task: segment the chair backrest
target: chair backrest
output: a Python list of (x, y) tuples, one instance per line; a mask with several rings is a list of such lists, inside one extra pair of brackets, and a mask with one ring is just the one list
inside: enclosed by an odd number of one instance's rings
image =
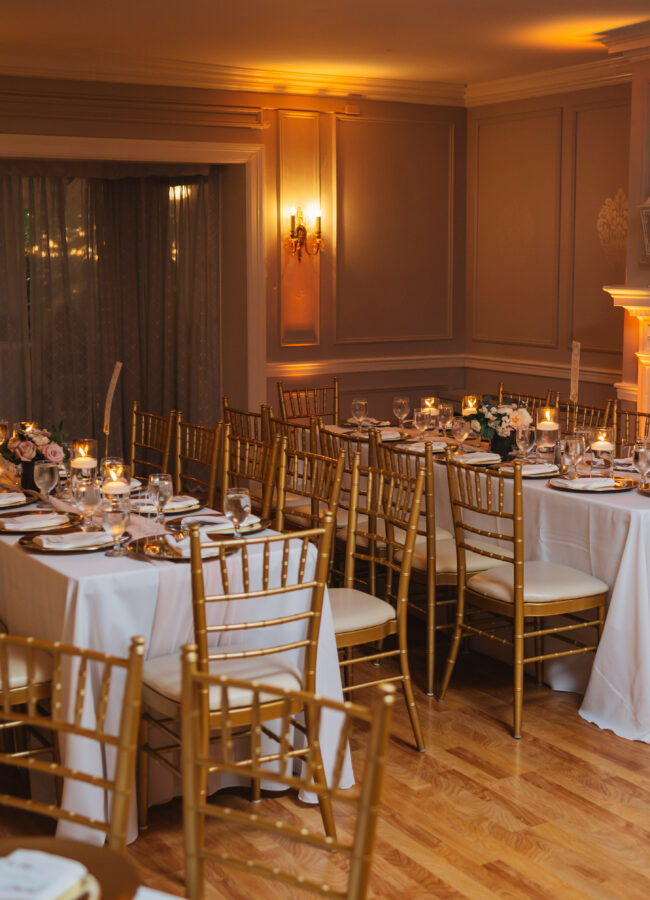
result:
[(427, 559), (435, 559), (435, 486), (433, 454), (430, 442), (425, 442), (423, 451), (412, 451), (405, 448), (396, 447), (379, 442), (377, 448), (377, 467), (413, 478), (417, 477), (419, 468), (424, 466), (425, 474), (425, 482), (422, 509), (418, 525), (418, 534), (427, 536)]
[[(466, 573), (466, 551), (470, 550), (482, 556), (513, 565), (513, 576), (515, 587), (515, 603), (523, 603), (523, 509), (522, 460), (515, 460), (512, 471), (487, 470), (482, 467), (465, 465), (455, 460), (448, 448), (446, 455), (448, 479), (457, 550), (458, 578), (459, 590), (464, 588)], [(506, 542), (506, 548), (501, 547), (498, 542)]]
[(526, 392), (514, 391), (504, 389), (503, 382), (499, 382), (498, 403), (502, 403), (511, 400), (517, 403), (517, 405), (525, 407), (534, 418), (535, 414), (539, 408), (551, 406), (559, 407), (559, 393), (554, 393), (550, 388), (545, 395), (537, 395)]
[[(378, 585), (377, 572), (384, 571), (384, 598), (397, 604), (398, 618), (406, 615), (413, 549), (417, 533), (425, 480), (425, 466), (419, 466), (415, 477), (375, 467), (361, 466), (356, 456), (353, 465), (345, 557), (344, 587), (353, 589), (356, 583), (362, 583), (366, 591), (376, 596)], [(393, 586), (397, 576), (397, 588)]]
[(224, 395), (222, 399), (223, 405), (223, 416), (224, 422), (230, 425), (230, 431), (234, 435), (255, 439), (261, 441), (269, 441), (270, 437), (268, 426), (268, 420), (272, 412), (271, 407), (265, 404), (261, 404), (260, 413), (232, 407), (229, 403), (228, 397)]
[[(317, 647), (324, 591), (326, 586), (334, 518), (326, 512), (321, 527), (279, 535), (250, 536), (244, 539), (201, 543), (199, 523), (190, 527), (192, 597), (195, 637), (198, 653), (198, 668), (207, 673), (212, 662), (228, 659), (241, 659), (299, 652), (302, 656), (303, 688), (314, 691)], [(206, 594), (201, 551), (207, 548), (216, 553), (210, 567), (220, 564), (221, 590), (219, 594)], [(228, 603), (228, 617), (207, 614), (209, 606)], [(304, 625), (304, 636), (298, 638), (292, 628), (289, 635), (286, 626)]]
[(288, 388), (281, 382), (277, 382), (280, 418), (286, 421), (297, 420), (308, 421), (312, 416), (319, 417), (331, 424), (338, 424), (339, 418), (339, 379), (334, 376), (332, 384), (320, 386), (301, 388)]
[[(182, 724), (183, 813), (186, 866), (186, 889), (189, 900), (203, 900), (205, 863), (235, 869), (243, 889), (252, 896), (264, 896), (263, 881), (274, 881), (321, 896), (363, 900), (367, 893), (395, 687), (384, 684), (375, 689), (371, 709), (350, 702), (340, 703), (302, 691), (287, 691), (201, 672), (195, 647), (188, 646), (183, 653)], [(306, 790), (341, 805), (355, 822), (352, 840), (327, 837), (309, 827), (280, 820), (275, 809), (268, 814), (263, 804), (251, 814), (228, 805), (226, 797), (217, 804), (207, 802), (203, 786), (211, 773), (235, 774), (254, 779), (271, 777), (274, 782), (295, 790)], [(232, 693), (244, 690), (252, 694), (253, 721), (260, 721), (262, 704), (272, 696), (280, 709), (276, 730), (281, 736), (276, 752), (262, 756), (259, 734), (252, 739), (249, 759), (234, 754), (233, 722), (226, 713), (222, 726), (223, 752), (218, 760), (205, 752), (207, 727), (204, 697), (211, 689), (221, 691), (221, 708), (227, 711), (233, 706)], [(325, 714), (336, 714), (341, 723), (334, 768), (327, 782), (321, 776), (320, 755), (313, 751), (318, 746), (320, 725)], [(363, 727), (365, 748), (355, 788), (342, 790), (340, 786), (348, 739), (355, 726)], [(225, 850), (223, 842), (212, 848), (206, 846), (205, 820), (220, 820), (229, 835), (234, 833), (233, 850)], [(294, 741), (292, 709), (305, 709), (305, 741)], [(332, 866), (331, 851), (339, 851), (348, 865)], [(271, 865), (266, 843), (276, 837)], [(296, 875), (295, 859), (304, 856), (303, 871)], [(238, 831), (244, 831), (246, 839), (239, 839)], [(296, 771), (294, 763), (298, 760), (303, 761)], [(239, 848), (247, 855), (236, 855)]]
[[(325, 511), (330, 511), (335, 520), (338, 507), (345, 461), (345, 454), (342, 450), (337, 461), (317, 453), (312, 453), (287, 447), (283, 442), (278, 470), (275, 527), (279, 531), (284, 530), (288, 517), (292, 523), (296, 522), (302, 527), (316, 527)], [(305, 509), (295, 504), (296, 497), (304, 499)], [(287, 505), (287, 495), (291, 496), (291, 505)]]
[(319, 452), (319, 439), (320, 420), (314, 416), (310, 417), (308, 425), (297, 422), (290, 422), (270, 416), (268, 420), (270, 439), (279, 434), (287, 438), (287, 447), (303, 451)]
[(179, 413), (176, 420), (175, 474), (175, 489), (177, 494), (186, 491), (192, 494), (198, 493), (208, 507), (212, 507), (214, 503), (223, 426), (223, 422), (219, 422), (212, 428), (181, 421)]
[[(63, 644), (0, 634), (0, 722), (13, 722), (51, 733), (54, 738), (77, 736), (95, 742), (101, 749), (102, 757), (111, 748), (115, 753), (114, 772), (109, 762), (105, 776), (75, 770), (61, 762), (50, 762), (28, 754), (19, 756), (0, 752), (0, 764), (16, 767), (103, 788), (112, 793), (111, 811), (106, 822), (41, 801), (0, 794), (0, 805), (26, 810), (93, 828), (107, 835), (109, 848), (125, 851), (131, 794), (133, 784), (140, 714), (144, 637), (133, 637), (127, 659)], [(51, 659), (51, 689), (50, 712), (45, 712), (39, 706), (34, 674), (39, 663), (39, 655), (48, 654)], [(8, 684), (12, 658), (17, 653), (25, 659), (27, 680), (22, 698), (4, 689)], [(107, 723), (108, 705), (120, 701), (113, 695), (126, 676), (121, 696), (121, 715), (118, 731), (109, 730)], [(89, 708), (88, 696), (89, 685), (98, 685), (93, 726), (87, 723)], [(63, 677), (73, 680), (74, 689), (64, 694)]]
[(629, 445), (633, 444), (638, 440), (650, 440), (650, 412), (634, 411), (621, 409), (620, 404), (615, 408), (616, 443), (617, 449), (622, 445)]
[(159, 472), (168, 472), (172, 435), (177, 413), (173, 410), (166, 416), (143, 412), (138, 409), (138, 401), (133, 401), (130, 443), (130, 460), (131, 476), (136, 477), (136, 467)]
[(280, 435), (276, 436), (270, 444), (264, 441), (233, 434), (230, 425), (226, 423), (223, 429), (224, 434), (221, 473), (221, 483), (222, 501), (228, 488), (233, 486), (252, 487), (254, 491), (257, 484), (261, 499), (262, 518), (268, 518), (272, 507), (277, 465), (278, 465), (281, 442)]
[(562, 434), (573, 433), (579, 428), (606, 426), (614, 424), (613, 419), (613, 412), (615, 401), (608, 400), (604, 407), (590, 405), (569, 401), (561, 401), (559, 409), (559, 421)]

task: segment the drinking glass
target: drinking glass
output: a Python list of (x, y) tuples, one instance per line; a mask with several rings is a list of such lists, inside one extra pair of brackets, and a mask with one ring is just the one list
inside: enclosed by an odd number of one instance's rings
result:
[(420, 437), (422, 438), (430, 423), (430, 412), (428, 408), (419, 407), (421, 408), (415, 408), (413, 412), (413, 426), (418, 432)]
[(238, 540), (241, 536), (239, 529), (240, 525), (247, 519), (251, 511), (251, 500), (249, 490), (242, 488), (229, 488), (226, 492), (224, 506), (224, 512), (226, 516), (234, 524), (234, 538)]
[(165, 473), (157, 473), (149, 476), (148, 484), (150, 494), (155, 500), (158, 512), (157, 520), (164, 523), (163, 511), (166, 504), (173, 495), (173, 488), (172, 475)]
[(113, 547), (104, 554), (107, 556), (121, 556), (126, 555), (127, 551), (124, 546), (120, 546), (119, 542), (125, 531), (129, 521), (130, 515), (130, 499), (122, 496), (118, 499), (106, 499), (102, 502), (101, 511), (102, 526), (105, 531), (113, 537), (114, 542)]
[[(46, 495), (47, 500), (51, 492), (56, 486), (58, 482), (58, 465), (54, 463), (46, 461), (36, 461), (34, 467), (34, 482), (41, 492)], [(47, 508), (47, 504), (44, 504), (44, 508)]]
[(410, 410), (410, 398), (405, 396), (395, 396), (393, 399), (393, 411), (394, 415), (399, 421), (401, 427), (404, 428), (404, 422), (408, 415)]
[(365, 399), (356, 398), (352, 400), (351, 407), (352, 418), (354, 419), (358, 427), (362, 427), (364, 421), (367, 415), (368, 401)]
[(100, 467), (100, 478), (102, 485), (102, 492), (108, 497), (117, 499), (118, 497), (130, 496), (130, 473), (122, 458), (116, 457), (107, 457), (102, 460)]
[(558, 411), (555, 407), (541, 407), (537, 413), (537, 420), (535, 434), (536, 454), (539, 462), (553, 462), (555, 454), (555, 446), (560, 436), (559, 430)]
[(471, 425), (469, 421), (461, 416), (457, 416), (452, 419), (452, 426), (451, 430), (453, 438), (459, 443), (461, 452), (464, 441), (469, 437), (472, 432)]
[(584, 456), (586, 448), (583, 435), (572, 434), (565, 437), (563, 451), (563, 455), (568, 458), (570, 464), (568, 474), (569, 478), (574, 478), (578, 477), (577, 466)]
[(99, 483), (93, 479), (80, 479), (75, 481), (73, 488), (73, 496), (77, 505), (80, 509), (83, 515), (82, 529), (85, 531), (93, 530), (92, 519), (92, 515), (99, 504), (101, 500), (101, 495)]
[(10, 428), (8, 420), (0, 420), (0, 444), (7, 440), (10, 436)]
[(643, 486), (645, 487), (648, 481), (647, 477), (650, 472), (650, 440), (638, 440), (634, 446), (634, 451), (633, 455), (635, 467), (644, 479)]
[(615, 454), (615, 450), (614, 439), (615, 441), (614, 428), (611, 426), (599, 426), (594, 432), (592, 440), (590, 444), (592, 470), (598, 470), (598, 475), (610, 475), (613, 468), (613, 459)]
[(516, 443), (522, 459), (526, 460), (535, 446), (535, 429), (530, 425), (518, 427), (516, 430)]
[(453, 404), (446, 402), (442, 402), (439, 407), (438, 424), (440, 428), (441, 434), (444, 438), (446, 434), (447, 425), (454, 419), (454, 411)]

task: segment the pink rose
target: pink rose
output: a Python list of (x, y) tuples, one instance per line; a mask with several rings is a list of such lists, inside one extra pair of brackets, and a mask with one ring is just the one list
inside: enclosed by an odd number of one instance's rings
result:
[(32, 461), (36, 454), (36, 446), (30, 441), (20, 441), (17, 446), (15, 452), (21, 460), (25, 462)]
[(43, 448), (42, 452), (46, 460), (59, 465), (64, 459), (64, 451), (56, 442), (50, 442)]

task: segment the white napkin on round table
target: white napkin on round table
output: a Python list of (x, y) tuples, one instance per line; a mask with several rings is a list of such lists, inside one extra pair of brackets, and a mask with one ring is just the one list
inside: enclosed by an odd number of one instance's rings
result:
[(413, 442), (409, 443), (409, 451), (424, 452), (426, 443), (430, 444), (433, 453), (444, 452), (448, 445), (446, 442), (440, 441), (435, 441), (427, 442), (421, 441), (423, 442)]
[(545, 475), (543, 474), (553, 475), (557, 474), (559, 470), (557, 465), (549, 463), (539, 463), (537, 464), (531, 463), (522, 465), (522, 476)]
[(27, 499), (24, 493), (7, 491), (0, 493), (0, 507), (4, 506), (8, 506), (22, 502)]
[(400, 439), (402, 435), (398, 429), (385, 427), (380, 430), (380, 436), (382, 440), (392, 441), (396, 441)]
[(52, 528), (69, 523), (68, 515), (56, 513), (49, 513), (43, 515), (27, 514), (7, 519), (0, 518), (0, 529), (4, 530), (20, 528), (22, 530), (40, 530), (44, 528)]
[[(368, 427), (377, 427), (390, 426), (390, 420), (379, 420), (375, 418), (366, 417), (362, 420), (362, 424)], [(346, 420), (346, 424), (353, 426), (356, 426), (358, 423), (356, 419), (350, 417)]]
[(191, 505), (200, 505), (199, 501), (196, 498), (189, 495), (176, 495), (171, 497), (164, 506), (164, 512), (181, 511)]
[(562, 487), (580, 491), (595, 491), (607, 488), (611, 488), (615, 487), (615, 479), (607, 477), (580, 477), (573, 479), (552, 479), (550, 484), (557, 484)]
[[(181, 523), (181, 527), (185, 529), (195, 522), (205, 526), (205, 530), (211, 533), (224, 532), (228, 532), (232, 531), (234, 527), (232, 521), (224, 515), (195, 515), (182, 518)], [(240, 525), (240, 531), (257, 524), (261, 521), (257, 515), (253, 514), (249, 514), (245, 521)], [(203, 535), (204, 528), (202, 526), (201, 533)], [(209, 540), (209, 538), (204, 539)]]
[(150, 515), (155, 514), (157, 511), (155, 503), (149, 498), (144, 497), (140, 498), (135, 498), (131, 499), (131, 511), (139, 514)]
[(455, 457), (455, 461), (465, 464), (473, 465), (477, 464), (501, 461), (501, 456), (498, 454), (486, 451), (479, 451), (475, 452), (472, 452), (460, 454)]
[(82, 549), (86, 547), (99, 544), (108, 546), (113, 544), (113, 536), (104, 532), (70, 532), (65, 534), (39, 535), (33, 538), (33, 543), (37, 544), (45, 549)]
[[(191, 555), (190, 537), (186, 536), (181, 538), (171, 534), (166, 534), (165, 539), (168, 546), (176, 556), (189, 559)], [(203, 526), (200, 530), (201, 557), (206, 558), (218, 556), (220, 551), (219, 546), (209, 546), (212, 542), (207, 533), (208, 531), (212, 532), (213, 528)]]

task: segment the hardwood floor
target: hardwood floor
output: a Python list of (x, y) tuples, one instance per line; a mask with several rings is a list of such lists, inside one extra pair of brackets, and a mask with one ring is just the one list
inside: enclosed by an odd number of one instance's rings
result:
[[(578, 716), (579, 696), (553, 692), (526, 681), (522, 740), (511, 739), (510, 673), (507, 666), (474, 654), (461, 655), (444, 705), (418, 691), (417, 699), (428, 752), (419, 755), (410, 745), (411, 732), (404, 704), (397, 702), (387, 762), (369, 898), (594, 898), (649, 898), (650, 892), (650, 748), (644, 744), (626, 741), (585, 722)], [(150, 811), (150, 826), (128, 850), (147, 886), (183, 896), (182, 816), (179, 800)], [(304, 898), (281, 885), (266, 887), (245, 876), (214, 869), (208, 874), (207, 898)], [(333, 877), (342, 870), (340, 857), (329, 854), (324, 861), (309, 849), (292, 859), (285, 847), (265, 837), (255, 842), (268, 859), (309, 868), (310, 877)], [(298, 803), (294, 796), (264, 797), (262, 803), (288, 821), (319, 825), (318, 811)], [(50, 827), (0, 809), (0, 834), (39, 833)], [(218, 826), (209, 830), (225, 851), (246, 846), (246, 838)], [(359, 765), (364, 753), (364, 734), (354, 735), (352, 756)], [(423, 661), (416, 652), (413, 657), (416, 685), (424, 682)], [(350, 825), (343, 810), (336, 810), (339, 832), (348, 834)]]

